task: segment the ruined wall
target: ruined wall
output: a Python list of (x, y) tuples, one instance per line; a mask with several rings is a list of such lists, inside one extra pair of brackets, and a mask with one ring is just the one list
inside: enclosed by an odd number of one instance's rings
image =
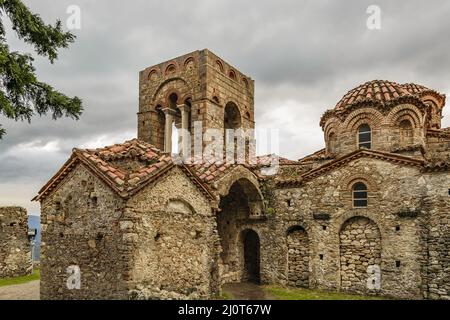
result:
[(214, 213), (208, 200), (192, 183), (179, 168), (175, 168), (167, 176), (163, 177), (154, 185), (148, 186), (128, 201), (126, 214), (122, 222), (126, 227), (129, 237), (133, 237), (134, 258), (134, 265), (130, 279), (133, 283), (134, 297), (146, 299), (171, 298), (204, 298), (217, 295), (219, 291), (218, 282), (218, 256), (219, 244)]
[[(42, 243), (41, 260), (41, 286), (40, 290), (42, 299), (114, 299), (127, 297), (127, 284), (130, 252), (125, 238), (120, 228), (119, 222), (123, 209), (123, 201), (107, 186), (82, 165), (78, 165), (41, 204)], [(70, 275), (67, 271), (68, 266), (78, 266), (81, 274), (81, 289), (69, 289), (66, 284)]]
[(25, 209), (20, 207), (0, 207), (0, 278), (9, 277), (16, 277), (25, 275), (31, 273), (31, 257), (30, 246), (27, 235), (28, 231), (27, 217), (27, 213)]
[[(423, 225), (414, 214), (422, 205), (422, 195), (426, 187), (418, 168), (367, 158), (362, 158), (313, 179), (296, 188), (284, 188), (273, 191), (276, 199), (275, 213), (271, 221), (272, 245), (268, 249), (272, 256), (270, 272), (275, 283), (288, 284), (288, 248), (287, 231), (293, 228), (302, 228), (307, 232), (309, 243), (309, 286), (313, 288), (336, 290), (361, 291), (355, 283), (366, 282), (370, 274), (361, 272), (365, 262), (380, 262), (381, 274), (381, 290), (365, 291), (369, 293), (408, 298), (422, 298), (424, 289), (422, 281), (423, 275), (425, 247), (423, 243)], [(377, 227), (380, 231), (381, 242), (374, 240), (374, 248), (379, 248), (381, 255), (381, 261), (376, 257), (366, 257), (365, 249), (371, 255), (371, 242), (358, 230), (346, 231), (345, 227), (355, 216), (370, 220), (370, 224)], [(364, 181), (369, 187), (368, 208), (353, 208), (351, 187), (355, 181)], [(362, 264), (346, 266), (342, 262), (343, 257)], [(348, 241), (356, 247), (341, 247), (341, 241)], [(351, 276), (347, 273), (348, 267), (354, 271)], [(364, 248), (368, 242), (370, 247)]]

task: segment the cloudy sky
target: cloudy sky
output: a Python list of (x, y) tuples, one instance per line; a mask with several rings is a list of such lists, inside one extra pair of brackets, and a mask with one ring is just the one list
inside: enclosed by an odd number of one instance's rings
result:
[[(66, 119), (55, 121), (45, 117), (33, 119), (32, 124), (15, 122), (0, 118), (0, 122), (8, 133), (0, 143), (0, 205), (22, 205), (32, 214), (39, 214), (39, 205), (29, 201), (39, 189), (59, 168), (68, 157), (73, 147), (98, 147), (136, 137), (136, 114), (138, 106), (138, 72), (144, 68), (194, 50), (208, 48), (254, 79), (256, 84), (255, 103), (257, 128), (280, 128), (281, 155), (295, 159), (321, 148), (323, 144), (322, 132), (318, 124), (322, 113), (333, 106), (350, 89), (368, 80), (383, 79), (399, 82), (416, 82), (450, 95), (450, 0), (423, 1), (335, 0), (331, 1), (305, 0), (280, 1), (228, 0), (193, 0), (189, 1), (155, 0), (84, 0), (42, 0), (36, 1), (26, 0), (26, 4), (50, 23), (59, 18), (66, 24), (68, 5), (77, 5), (81, 10), (81, 29), (73, 31), (78, 39), (68, 50), (61, 51), (59, 59), (53, 66), (44, 58), (36, 57), (36, 66), (39, 77), (69, 95), (77, 95), (83, 99), (85, 110), (79, 122)], [(366, 24), (369, 14), (365, 12), (370, 5), (377, 5), (381, 10), (381, 29), (369, 30)], [(16, 38), (13, 32), (8, 33), (11, 49), (33, 52), (31, 48)], [(445, 111), (444, 126), (450, 126), (450, 108)]]

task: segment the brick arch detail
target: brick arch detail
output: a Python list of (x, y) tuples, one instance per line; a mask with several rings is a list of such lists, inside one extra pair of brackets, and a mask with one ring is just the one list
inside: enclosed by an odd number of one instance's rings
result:
[(176, 93), (179, 98), (189, 95), (192, 95), (192, 90), (188, 84), (183, 78), (179, 77), (175, 77), (166, 80), (160, 84), (158, 88), (155, 92), (152, 98), (152, 101), (167, 101), (168, 96), (173, 93)]
[(347, 116), (345, 120), (340, 127), (341, 131), (349, 131), (353, 133), (356, 133), (359, 126), (366, 123), (373, 129), (379, 129), (383, 121), (383, 116), (381, 112), (375, 109), (371, 108), (362, 108), (364, 109), (359, 109), (352, 112)]
[(348, 176), (341, 180), (340, 184), (344, 190), (348, 191), (352, 191), (352, 188), (355, 183), (360, 182), (364, 183), (367, 187), (369, 192), (373, 192), (378, 191), (377, 185), (373, 178), (368, 175), (358, 174), (353, 174), (349, 176)]
[(399, 118), (405, 119), (409, 119), (412, 125), (416, 128), (423, 126), (424, 116), (420, 110), (416, 106), (407, 104), (409, 105), (399, 105), (393, 108), (388, 114), (385, 119), (384, 124), (391, 126), (398, 126), (400, 121), (399, 122)]
[(339, 126), (340, 127), (342, 123), (341, 122), (338, 118), (330, 118), (325, 124), (323, 129), (326, 143), (328, 140), (328, 138), (333, 131), (336, 134), (338, 134), (339, 130)]

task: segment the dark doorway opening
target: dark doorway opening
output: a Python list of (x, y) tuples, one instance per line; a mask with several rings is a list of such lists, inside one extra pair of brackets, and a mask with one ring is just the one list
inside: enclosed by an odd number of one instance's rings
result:
[(258, 234), (252, 230), (244, 230), (242, 236), (243, 234), (244, 259), (244, 266), (243, 281), (253, 282), (256, 283), (260, 283), (260, 242)]

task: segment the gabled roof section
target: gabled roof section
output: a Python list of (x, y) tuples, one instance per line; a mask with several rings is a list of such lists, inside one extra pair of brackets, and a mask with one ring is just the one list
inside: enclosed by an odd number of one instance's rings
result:
[(39, 192), (33, 200), (41, 200), (47, 196), (59, 183), (66, 175), (72, 171), (76, 164), (81, 163), (91, 170), (96, 176), (102, 180), (114, 191), (120, 196), (124, 198), (128, 198), (153, 181), (170, 171), (173, 167), (177, 166), (182, 169), (195, 185), (210, 199), (215, 200), (216, 198), (209, 189), (207, 185), (187, 166), (183, 164), (176, 164), (170, 155), (162, 152), (153, 146), (137, 139), (133, 139), (123, 143), (96, 149), (73, 149), (73, 153), (69, 159), (62, 167)]
[(269, 154), (265, 155), (259, 156), (257, 158), (257, 165), (260, 166), (270, 165), (271, 164), (273, 159), (276, 158), (278, 159), (278, 164), (283, 165), (293, 165), (298, 164), (298, 162), (293, 160), (288, 159), (275, 154)]
[(298, 160), (300, 164), (301, 163), (309, 163), (319, 161), (327, 160), (331, 160), (335, 158), (335, 155), (327, 153), (325, 148), (324, 148), (317, 151)]
[(407, 165), (421, 168), (424, 165), (425, 161), (395, 154), (372, 150), (359, 149), (335, 160), (326, 163), (316, 168), (306, 172), (299, 177), (294, 179), (280, 179), (275, 182), (278, 187), (291, 187), (298, 186), (306, 182), (324, 174), (330, 171), (345, 165), (354, 160), (362, 158), (370, 158), (384, 160), (393, 163)]

